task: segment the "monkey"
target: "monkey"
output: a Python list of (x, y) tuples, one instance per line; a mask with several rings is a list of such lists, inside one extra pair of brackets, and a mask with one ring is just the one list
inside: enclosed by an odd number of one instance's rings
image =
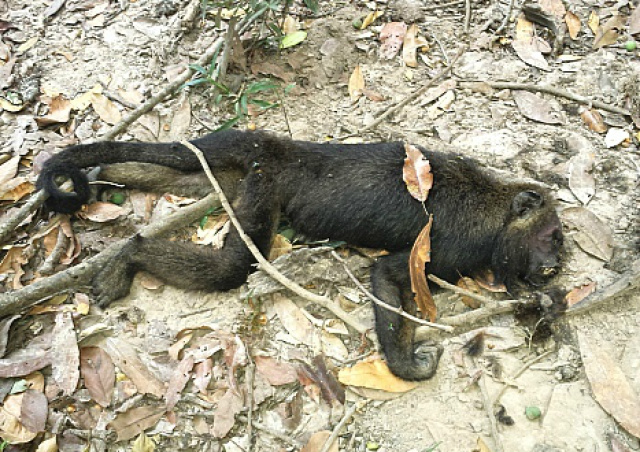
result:
[[(202, 151), (215, 176), (221, 177), (241, 225), (263, 254), (267, 256), (282, 213), (294, 229), (308, 238), (338, 240), (355, 246), (384, 249), (390, 252), (373, 263), (370, 277), (373, 294), (387, 303), (415, 314), (408, 263), (412, 245), (427, 221), (425, 209), (433, 216), (431, 258), (426, 271), (455, 284), (460, 275), (472, 275), (490, 269), (499, 283), (504, 283), (510, 292), (544, 284), (558, 271), (563, 237), (554, 199), (547, 189), (533, 182), (503, 182), (477, 161), (451, 152), (436, 152), (418, 146), (432, 167), (433, 186), (424, 205), (410, 195), (402, 178), (405, 153), (403, 142), (358, 144), (320, 143), (290, 140), (262, 131), (229, 130), (216, 132), (190, 142)], [(128, 241), (120, 254), (104, 267), (93, 280), (92, 288), (97, 304), (104, 306), (128, 293), (135, 273), (143, 270), (176, 287), (207, 291), (225, 291), (241, 286), (255, 266), (255, 260), (233, 227), (219, 250), (192, 244), (135, 236)], [(140, 171), (127, 181), (146, 189), (177, 184), (184, 191), (204, 190), (207, 185), (198, 157), (179, 143), (99, 142), (68, 147), (46, 161), (36, 185), (48, 193), (47, 207), (58, 212), (73, 213), (89, 200), (89, 188), (83, 168), (107, 164), (133, 165), (162, 166), (164, 174), (155, 178)], [(406, 380), (425, 380), (434, 376), (443, 347), (414, 340), (415, 323), (374, 304), (375, 330), (389, 368), (397, 376)], [(55, 182), (60, 176), (73, 180), (73, 192), (63, 192)]]

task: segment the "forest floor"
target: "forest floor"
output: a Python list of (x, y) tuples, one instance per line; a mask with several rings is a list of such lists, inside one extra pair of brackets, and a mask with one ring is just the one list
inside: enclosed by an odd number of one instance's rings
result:
[[(267, 451), (290, 450), (318, 451), (343, 417), (347, 421), (330, 450), (425, 451), (591, 452), (640, 450), (640, 293), (627, 290), (588, 310), (559, 318), (545, 340), (531, 341), (535, 332), (506, 313), (439, 335), (445, 350), (434, 379), (404, 388), (384, 377), (349, 384), (343, 400), (345, 368), (376, 357), (376, 343), (348, 328), (330, 312), (287, 292), (260, 270), (239, 290), (210, 294), (178, 290), (144, 275), (137, 276), (131, 294), (104, 310), (91, 306), (89, 287), (69, 287), (0, 320), (0, 436), (6, 451), (101, 450)], [(565, 292), (596, 292), (638, 271), (640, 219), (640, 50), (631, 43), (640, 38), (640, 7), (627, 0), (543, 0), (525, 3), (482, 0), (471, 3), (465, 27), (466, 3), (401, 0), (339, 2), (321, 2), (317, 14), (297, 0), (289, 7), (286, 22), (281, 11), (266, 13), (229, 43), (221, 89), (204, 82), (177, 90), (118, 134), (118, 140), (167, 141), (203, 136), (231, 119), (236, 127), (266, 129), (298, 140), (360, 142), (398, 140), (462, 153), (513, 177), (534, 179), (549, 185), (560, 202), (567, 252), (557, 284)], [(0, 225), (23, 209), (44, 159), (65, 146), (98, 139), (196, 62), (229, 27), (231, 12), (201, 0), (13, 0), (0, 4)], [(5, 237), (0, 255), (0, 313), (7, 295), (46, 282), (48, 274), (65, 271), (191, 201), (166, 194), (149, 194), (113, 187), (76, 217), (33, 212)], [(327, 247), (290, 246), (286, 228), (279, 237), (277, 267), (302, 286), (335, 300), (359, 322), (373, 326), (371, 305)], [(394, 21), (402, 32), (417, 30), (418, 52), (392, 53), (380, 39), (382, 27)], [(427, 92), (368, 130), (374, 120), (448, 67), (463, 48), (450, 73)], [(211, 243), (219, 216), (210, 215), (179, 235), (184, 239)], [(469, 311), (457, 295), (443, 291), (435, 295), (441, 317)], [(342, 249), (350, 268), (366, 286), (372, 257)], [(460, 349), (479, 327), (486, 330), (484, 352), (478, 357), (464, 357)], [(511, 426), (493, 412), (496, 398), (513, 421)], [(276, 40), (268, 24), (286, 31), (286, 40)], [(371, 24), (362, 23), (376, 11), (382, 12)], [(539, 87), (552, 87), (562, 92), (540, 92)]]

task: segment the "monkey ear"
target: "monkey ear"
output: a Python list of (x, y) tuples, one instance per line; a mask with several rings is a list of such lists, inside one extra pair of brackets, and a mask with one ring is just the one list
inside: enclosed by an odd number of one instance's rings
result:
[(530, 212), (542, 206), (543, 202), (543, 197), (538, 193), (534, 191), (522, 191), (515, 196), (512, 203), (512, 211), (520, 217), (526, 216)]

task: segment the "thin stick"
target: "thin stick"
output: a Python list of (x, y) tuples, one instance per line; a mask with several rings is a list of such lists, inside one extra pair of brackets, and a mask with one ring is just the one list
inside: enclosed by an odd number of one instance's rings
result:
[[(252, 425), (256, 429), (261, 431), (282, 441), (290, 446), (294, 447), (299, 449), (305, 445), (295, 440), (289, 435), (282, 434), (274, 431), (265, 426), (258, 422), (254, 421)], [(246, 422), (249, 420), (244, 416), (240, 415), (236, 418), (242, 422)]]
[(465, 15), (464, 26), (463, 30), (465, 35), (469, 34), (471, 15), (471, 4), (470, 0), (465, 0)]
[(368, 401), (369, 400), (365, 400), (361, 403), (355, 403), (346, 411), (344, 415), (340, 421), (333, 430), (331, 434), (327, 439), (324, 444), (320, 452), (328, 452), (333, 444), (336, 440), (340, 432), (355, 413), (357, 409), (365, 406)]
[[(555, 352), (555, 350), (552, 350), (545, 352), (527, 362), (511, 376), (504, 381), (512, 381), (516, 379), (529, 368), (529, 367), (545, 358), (551, 354)], [(507, 384), (503, 383), (504, 385), (493, 401), (493, 406), (499, 403), (501, 398), (510, 386)]]
[(349, 269), (345, 260), (334, 251), (330, 254), (342, 264), (347, 274), (361, 291), (374, 303), (385, 309), (400, 315), (418, 324), (442, 330), (450, 333), (454, 331), (453, 327), (430, 322), (423, 319), (421, 319), (410, 314), (400, 308), (390, 305), (377, 297), (365, 288), (362, 284)]
[[(493, 409), (494, 406), (491, 401), (486, 384), (486, 375), (483, 369), (480, 375), (478, 383), (483, 399), (483, 404), (490, 422), (491, 431), (491, 435), (493, 439), (495, 452), (503, 452), (504, 449), (500, 439), (497, 427), (497, 421)], [(474, 364), (477, 363), (473, 359)]]
[(4, 243), (10, 235), (29, 215), (37, 210), (43, 203), (47, 197), (46, 192), (40, 191), (30, 197), (28, 201), (12, 216), (0, 225), (0, 243)]
[(365, 133), (375, 128), (387, 118), (400, 110), (405, 106), (425, 93), (430, 88), (444, 77), (450, 73), (458, 59), (465, 51), (467, 47), (462, 47), (458, 52), (451, 62), (451, 64), (439, 72), (435, 77), (430, 80), (423, 86), (408, 96), (404, 99), (387, 110), (370, 124), (365, 127), (347, 135), (336, 138), (335, 140), (342, 140)]
[(315, 294), (305, 289), (289, 279), (280, 272), (269, 262), (262, 255), (251, 238), (244, 231), (221, 187), (212, 172), (201, 150), (192, 144), (186, 141), (180, 141), (180, 143), (195, 154), (199, 160), (215, 191), (218, 195), (222, 205), (241, 238), (255, 259), (258, 261), (260, 268), (285, 287), (300, 296), (332, 311), (335, 315), (360, 333), (366, 332), (368, 328), (360, 323), (331, 300), (326, 297)]
[(511, 13), (512, 12), (515, 1), (516, 0), (510, 0), (509, 6), (504, 18), (502, 22), (499, 27), (498, 27), (494, 33), (496, 35), (500, 33), (504, 30), (508, 23), (510, 19)]
[(465, 3), (465, 0), (456, 0), (451, 2), (447, 3), (440, 4), (422, 7), (421, 10), (426, 12), (427, 11), (431, 11), (457, 5)]
[(586, 105), (614, 113), (629, 116), (631, 115), (630, 111), (626, 109), (609, 105), (605, 103), (572, 93), (568, 91), (549, 86), (542, 85), (526, 84), (507, 82), (487, 82), (488, 85), (495, 89), (503, 89), (522, 90), (545, 93), (575, 101), (580, 104)]
[[(128, 240), (122, 240), (110, 246), (100, 253), (78, 265), (74, 266), (47, 278), (39, 280), (17, 291), (0, 294), (0, 317), (18, 313), (47, 299), (53, 295), (72, 288), (89, 284), (92, 279), (105, 264), (118, 253)], [(202, 217), (210, 208), (218, 205), (216, 196), (212, 194), (189, 206), (185, 207), (161, 220), (153, 223), (143, 228), (140, 233), (145, 237), (155, 237), (188, 224)]]
[[(490, 305), (496, 303), (496, 300), (473, 292), (450, 283), (432, 274), (430, 274), (426, 277), (441, 287), (447, 289), (456, 293), (460, 295), (469, 297), (480, 302), (484, 304)], [(519, 300), (506, 300), (506, 301), (515, 303), (516, 302), (522, 302)]]
[(248, 406), (247, 419), (247, 435), (249, 439), (249, 443), (250, 447), (253, 447), (253, 428), (254, 394), (255, 365), (247, 349), (247, 356), (249, 363), (246, 368), (245, 373), (247, 389), (247, 402)]

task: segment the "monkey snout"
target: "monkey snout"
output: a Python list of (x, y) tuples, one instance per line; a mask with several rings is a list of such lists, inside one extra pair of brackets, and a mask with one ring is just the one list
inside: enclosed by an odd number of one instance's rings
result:
[(540, 268), (540, 272), (543, 276), (547, 277), (551, 277), (557, 275), (559, 270), (558, 271), (558, 266), (544, 266)]

